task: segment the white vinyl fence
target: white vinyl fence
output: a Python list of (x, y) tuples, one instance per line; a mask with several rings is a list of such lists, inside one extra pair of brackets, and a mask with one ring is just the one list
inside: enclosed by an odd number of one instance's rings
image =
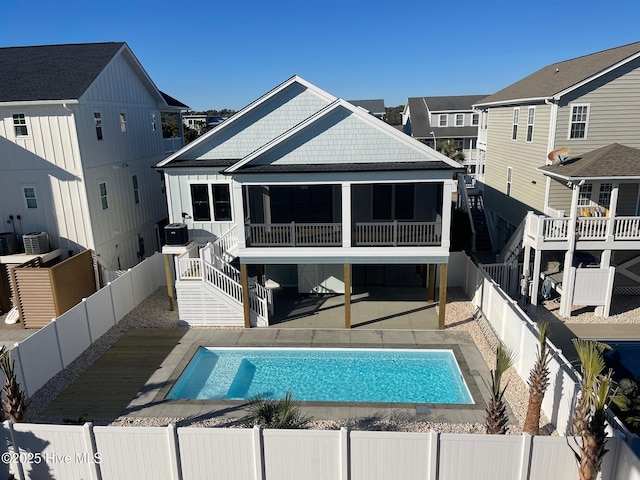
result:
[(12, 348), (11, 353), (15, 363), (17, 377), (27, 396), (31, 396), (59, 372), (65, 368), (102, 335), (121, 320), (137, 305), (165, 282), (163, 259), (161, 253), (156, 253), (122, 275), (59, 317), (52, 319), (52, 322)]
[[(551, 479), (578, 480), (578, 470), (573, 453), (567, 443), (573, 443), (573, 438), (490, 435), (356, 431), (276, 430), (221, 428), (129, 427), (68, 426), (32, 424), (13, 424), (7, 421), (3, 424), (1, 433), (9, 442), (2, 442), (0, 473), (6, 475), (8, 462), (18, 478), (74, 479), (197, 480), (429, 480), (546, 480)], [(613, 437), (608, 439), (601, 480), (640, 480), (640, 462), (621, 438)]]

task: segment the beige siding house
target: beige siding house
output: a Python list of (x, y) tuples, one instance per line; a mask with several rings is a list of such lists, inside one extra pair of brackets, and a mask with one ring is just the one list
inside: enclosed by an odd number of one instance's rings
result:
[[(563, 293), (561, 312), (568, 317), (574, 305), (594, 305), (602, 315), (608, 315), (612, 294), (616, 292), (634, 292), (640, 283), (638, 273), (633, 271), (640, 246), (640, 234), (635, 227), (639, 212), (640, 191), (635, 176), (639, 159), (635, 149), (640, 148), (640, 42), (549, 65), (474, 105), (481, 113), (481, 131), (479, 145), (486, 157), (484, 204), (495, 247), (499, 250), (507, 244), (500, 257), (507, 258), (524, 236), (525, 254), (525, 273), (532, 281), (531, 302), (537, 304), (540, 280), (547, 296), (551, 288)], [(588, 163), (590, 168), (571, 173), (568, 164), (583, 166)], [(610, 165), (609, 171), (594, 171), (593, 165)], [(531, 272), (528, 265), (533, 250), (535, 254)], [(588, 275), (581, 269), (585, 265), (593, 268)], [(619, 162), (617, 174), (612, 174), (617, 158)], [(614, 274), (612, 264), (618, 267)]]

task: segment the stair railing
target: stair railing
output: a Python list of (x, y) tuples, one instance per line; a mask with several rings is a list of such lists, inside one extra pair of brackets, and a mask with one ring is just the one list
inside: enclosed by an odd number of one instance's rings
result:
[(465, 175), (459, 174), (457, 178), (457, 183), (458, 205), (462, 210), (467, 212), (471, 229), (471, 248), (472, 252), (476, 252), (476, 232), (471, 212), (471, 208), (469, 202), (469, 197), (467, 194)]

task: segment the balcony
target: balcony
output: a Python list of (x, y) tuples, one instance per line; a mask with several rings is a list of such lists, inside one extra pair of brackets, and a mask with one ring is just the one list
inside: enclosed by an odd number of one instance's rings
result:
[(183, 137), (172, 137), (170, 138), (163, 138), (163, 148), (165, 154), (172, 153), (178, 150), (183, 147)]
[[(247, 247), (343, 247), (343, 228), (341, 223), (301, 223), (291, 222), (284, 224), (262, 224), (250, 223), (245, 225)], [(417, 222), (391, 221), (389, 222), (359, 222), (354, 224), (352, 242), (354, 246), (366, 246), (370, 247), (385, 246), (437, 246), (441, 245), (442, 231), (441, 222)]]
[[(636, 241), (640, 240), (640, 217), (634, 216), (625, 216), (621, 217), (580, 217), (576, 218), (575, 237), (577, 242), (603, 242), (607, 241), (622, 242)], [(530, 212), (527, 221), (526, 236), (546, 242), (564, 242), (569, 240), (570, 218), (566, 217), (553, 218), (542, 215), (535, 215)]]

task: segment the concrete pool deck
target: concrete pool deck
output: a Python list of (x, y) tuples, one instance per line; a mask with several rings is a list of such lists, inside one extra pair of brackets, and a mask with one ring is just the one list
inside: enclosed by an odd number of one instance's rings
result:
[(408, 419), (436, 422), (461, 423), (483, 423), (488, 391), (481, 378), (489, 378), (489, 371), (471, 336), (464, 332), (456, 332), (417, 330), (365, 330), (268, 328), (247, 330), (233, 329), (189, 329), (148, 379), (145, 385), (122, 412), (121, 416), (198, 419), (203, 418), (239, 418), (245, 415), (244, 401), (188, 400), (166, 400), (166, 395), (199, 346), (252, 346), (279, 347), (408, 348), (449, 348), (453, 350), (468, 387), (476, 403), (471, 405), (311, 402), (301, 402), (301, 410), (315, 419), (340, 420), (357, 418), (401, 416)]

